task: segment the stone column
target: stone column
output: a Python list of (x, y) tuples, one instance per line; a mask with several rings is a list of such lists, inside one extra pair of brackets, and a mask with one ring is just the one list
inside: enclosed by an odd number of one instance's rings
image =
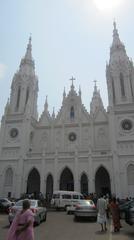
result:
[(46, 169), (45, 162), (46, 164), (45, 159), (45, 151), (43, 151), (41, 165), (41, 179), (40, 186), (40, 190), (43, 194), (44, 196), (46, 193), (46, 170), (45, 172)]
[(88, 169), (89, 167), (88, 174), (88, 193), (90, 193), (94, 192), (95, 187), (94, 186), (94, 178), (93, 174), (92, 159), (91, 150), (91, 146), (89, 146), (88, 159)]
[(58, 161), (58, 150), (56, 147), (56, 150), (54, 160), (54, 185), (53, 190), (59, 190), (59, 180), (57, 175)]
[(74, 164), (74, 169), (75, 167), (74, 172), (74, 191), (78, 191), (79, 192), (80, 191), (80, 187), (78, 175), (78, 150), (76, 145), (75, 151)]

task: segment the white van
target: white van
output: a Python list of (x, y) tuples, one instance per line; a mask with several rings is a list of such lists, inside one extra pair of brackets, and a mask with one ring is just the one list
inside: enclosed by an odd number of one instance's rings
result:
[(70, 206), (73, 200), (80, 199), (84, 199), (83, 195), (81, 193), (74, 191), (68, 191), (56, 190), (58, 191), (54, 191), (52, 197), (51, 202), (51, 206), (57, 209), (64, 208), (62, 209), (66, 209), (68, 205), (69, 206)]

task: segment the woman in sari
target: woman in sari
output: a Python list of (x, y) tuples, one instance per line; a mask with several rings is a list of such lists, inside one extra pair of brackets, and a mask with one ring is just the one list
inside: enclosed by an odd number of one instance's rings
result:
[(121, 225), (120, 222), (120, 211), (119, 206), (117, 202), (115, 197), (114, 196), (110, 204), (110, 209), (112, 216), (113, 224), (114, 228), (114, 232), (119, 232), (120, 230)]
[(30, 209), (30, 203), (27, 199), (23, 201), (23, 207), (22, 211), (17, 214), (12, 223), (8, 232), (7, 239), (8, 240), (34, 240), (34, 232), (33, 228), (34, 218), (32, 211)]

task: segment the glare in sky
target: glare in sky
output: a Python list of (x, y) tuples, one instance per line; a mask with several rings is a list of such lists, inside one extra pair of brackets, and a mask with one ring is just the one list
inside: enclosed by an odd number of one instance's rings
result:
[(94, 0), (94, 2), (96, 6), (99, 10), (111, 10), (116, 7), (118, 7), (118, 5), (122, 2), (124, 1), (122, 0)]

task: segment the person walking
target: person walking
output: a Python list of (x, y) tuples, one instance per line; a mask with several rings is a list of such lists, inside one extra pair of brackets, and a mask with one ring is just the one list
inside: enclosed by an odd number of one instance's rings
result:
[(98, 212), (97, 217), (97, 221), (101, 226), (101, 232), (107, 231), (107, 227), (106, 224), (107, 220), (106, 213), (107, 207), (107, 203), (102, 194), (101, 196), (97, 201), (97, 208)]
[(113, 224), (114, 228), (114, 232), (119, 232), (121, 227), (120, 220), (120, 211), (119, 206), (117, 202), (115, 197), (113, 197), (111, 202), (110, 205), (110, 209), (112, 216)]
[(7, 235), (7, 240), (34, 240), (34, 228), (33, 230), (34, 217), (32, 211), (30, 209), (30, 201), (27, 199), (26, 198), (23, 202), (23, 208), (15, 217), (11, 225)]

